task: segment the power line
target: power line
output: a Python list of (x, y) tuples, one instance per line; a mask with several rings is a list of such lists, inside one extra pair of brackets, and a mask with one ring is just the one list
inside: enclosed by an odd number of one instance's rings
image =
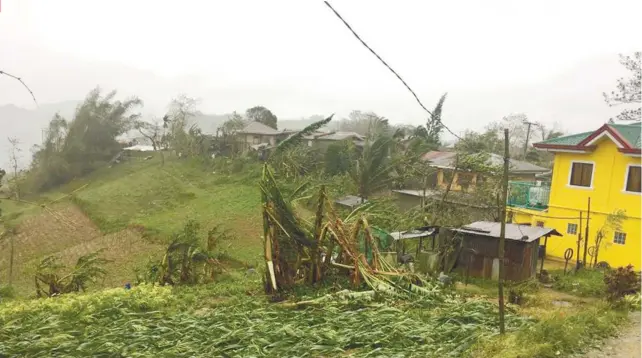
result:
[[(330, 5), (328, 1), (323, 1), (344, 24), (352, 33), (374, 56), (378, 58), (380, 62), (390, 70), (403, 84), (413, 96), (422, 108), (433, 118), (435, 118), (432, 112), (425, 107), (416, 94), (397, 72), (389, 65), (363, 40), (360, 37), (335, 9)], [(444, 128), (451, 134), (460, 140), (463, 140), (463, 138), (456, 134), (447, 126), (441, 121), (441, 118), (436, 118), (439, 123)]]
[(5, 75), (9, 77), (13, 78), (19, 81), (27, 90), (30, 94), (36, 105), (37, 107), (38, 105), (34, 94), (32, 91), (25, 83), (21, 78), (0, 70), (0, 75), (4, 74)]

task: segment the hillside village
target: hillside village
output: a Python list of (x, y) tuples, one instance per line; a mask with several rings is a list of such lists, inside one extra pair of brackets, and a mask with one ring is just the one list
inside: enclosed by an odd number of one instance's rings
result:
[[(277, 115), (262, 105), (232, 114), (216, 128), (202, 128), (193, 121), (199, 113), (198, 101), (186, 95), (176, 96), (163, 118), (142, 118), (142, 99), (93, 89), (69, 118), (54, 113), (26, 169), (18, 168), (18, 140), (10, 138), (10, 166), (0, 171), (0, 356), (113, 356), (330, 357), (561, 357), (602, 356), (613, 350), (616, 357), (639, 357), (641, 221), (642, 130), (638, 107), (580, 133), (564, 133), (520, 114), (509, 115), (479, 131), (452, 133), (442, 109), (449, 104), (446, 93), (433, 104), (421, 126), (398, 123), (375, 113), (355, 110), (347, 118), (321, 117), (299, 129), (281, 128)], [(640, 52), (620, 59), (625, 65), (637, 60), (630, 83), (619, 79), (619, 95), (605, 96), (608, 105), (636, 92), (639, 106)], [(452, 144), (442, 140), (449, 131), (457, 138)]]

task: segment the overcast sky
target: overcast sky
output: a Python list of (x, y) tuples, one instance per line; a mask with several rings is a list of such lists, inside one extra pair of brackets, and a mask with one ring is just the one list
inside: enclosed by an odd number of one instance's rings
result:
[[(49, 0), (0, 0), (0, 69), (23, 77), (41, 103), (80, 99), (95, 85), (118, 89), (123, 95), (138, 94), (146, 103), (146, 112), (158, 115), (173, 96), (181, 92), (201, 98), (203, 112), (226, 113), (262, 103), (283, 119), (335, 112), (346, 116), (350, 109), (373, 110), (395, 122), (421, 123), (425, 115), (405, 88), (349, 32), (322, 1), (302, 0), (279, 1)], [(600, 91), (611, 91), (622, 72), (616, 53), (640, 50), (639, 15), (642, 11), (642, 1), (475, 1), (361, 1), (333, 0), (332, 5), (375, 50), (405, 78), (428, 107), (433, 107), (442, 92), (449, 92), (444, 121), (455, 129), (477, 128), (510, 112), (525, 111), (530, 118), (548, 123), (560, 123), (568, 131), (606, 122), (608, 112), (573, 117), (576, 108), (605, 108)], [(0, 76), (0, 105), (10, 103), (31, 108), (35, 106), (17, 82)], [(523, 98), (510, 98), (511, 93), (520, 94)]]

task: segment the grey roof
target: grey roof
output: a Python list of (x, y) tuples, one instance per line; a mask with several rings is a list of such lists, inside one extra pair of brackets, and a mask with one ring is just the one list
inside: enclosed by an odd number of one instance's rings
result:
[(426, 230), (419, 230), (417, 229), (405, 231), (393, 232), (390, 233), (394, 240), (422, 238), (432, 236), (437, 233), (437, 228), (431, 228)]
[[(452, 169), (453, 168), (456, 154), (455, 152), (448, 152), (432, 151), (423, 155), (422, 158), (433, 166)], [(549, 171), (550, 169), (538, 166), (534, 164), (527, 162), (514, 159), (510, 159), (510, 166), (509, 171), (512, 173), (541, 173)], [(489, 157), (486, 163), (493, 166), (503, 166), (503, 157), (493, 153), (488, 153)]]
[[(392, 192), (398, 193), (411, 196), (420, 197), (424, 196), (424, 190), (422, 189), (399, 189), (397, 190), (392, 190)], [(429, 189), (425, 190), (425, 197), (430, 197), (435, 195), (439, 193), (438, 192), (433, 190), (427, 190)]]
[(306, 136), (306, 139), (329, 140), (336, 141), (351, 139), (359, 141), (364, 141), (366, 137), (355, 132), (343, 132), (337, 131), (335, 132), (331, 132), (325, 133), (321, 132), (317, 132), (309, 136)]
[[(507, 223), (505, 238), (511, 240), (530, 242), (537, 240), (538, 238), (551, 235), (556, 236), (563, 236), (553, 228), (535, 226), (521, 225)], [(497, 222), (479, 221), (453, 230), (462, 233), (499, 238), (500, 234), (501, 223)]]
[[(339, 199), (335, 200), (335, 203), (341, 205), (353, 208), (362, 204), (361, 199), (360, 197), (351, 195), (349, 195)], [(367, 203), (367, 200), (364, 200), (363, 203)]]
[(241, 133), (251, 134), (270, 135), (277, 135), (284, 132), (279, 131), (259, 122), (253, 121), (246, 126), (238, 132)]

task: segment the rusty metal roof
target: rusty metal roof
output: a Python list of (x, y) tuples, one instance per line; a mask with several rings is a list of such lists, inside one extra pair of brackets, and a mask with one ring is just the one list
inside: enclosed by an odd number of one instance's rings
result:
[[(512, 224), (506, 223), (506, 232), (505, 239), (527, 242), (531, 242), (545, 236), (563, 236), (553, 228), (534, 226)], [(478, 221), (454, 230), (454, 231), (462, 233), (499, 238), (500, 234), (500, 229), (501, 223), (497, 222), (482, 221)]]

